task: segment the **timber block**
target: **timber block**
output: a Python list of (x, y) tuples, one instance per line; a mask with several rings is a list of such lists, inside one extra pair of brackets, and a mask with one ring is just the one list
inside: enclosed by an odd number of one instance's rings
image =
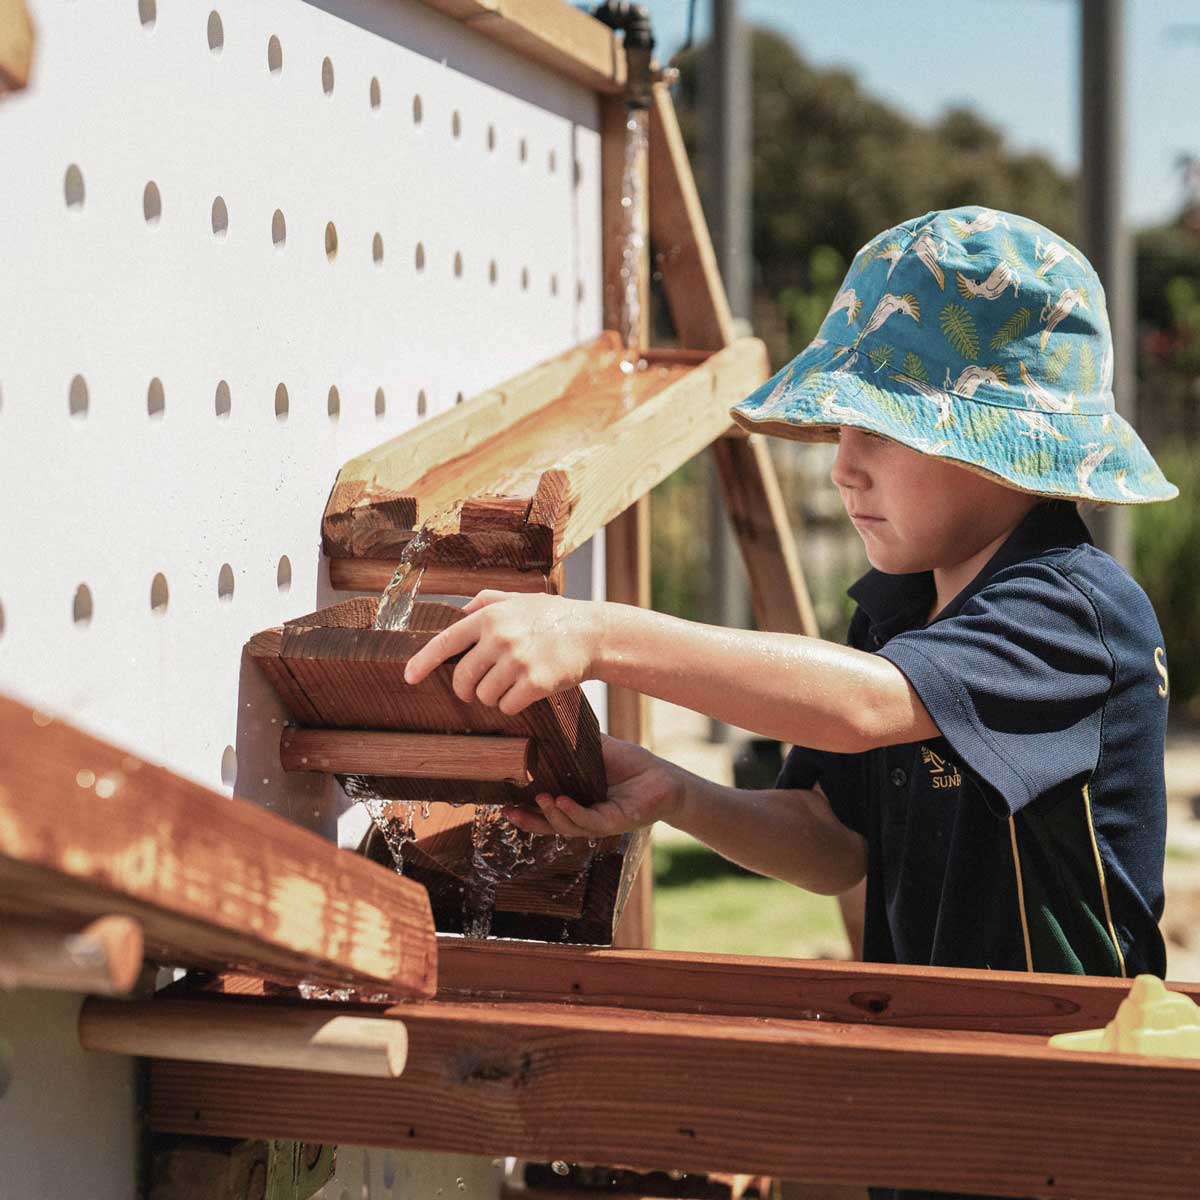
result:
[[(511, 716), (494, 707), (460, 702), (452, 690), (453, 658), (414, 687), (403, 680), (407, 660), (462, 613), (446, 603), (417, 601), (406, 631), (372, 629), (376, 600), (360, 596), (256, 634), (246, 647), (302, 731), (355, 731), (359, 737), (327, 738), (337, 746), (336, 769), (312, 761), (311, 768), (333, 772), (350, 795), (419, 804), (413, 823), (415, 840), (405, 848), (405, 875), (427, 887), (437, 930), (461, 932), (464, 895), (476, 884), (471, 837), (476, 805), (533, 806), (536, 793), (568, 794), (587, 806), (606, 797), (606, 782), (598, 721), (578, 687), (542, 700)], [(646, 843), (644, 833), (601, 839), (594, 845), (574, 839), (560, 849), (551, 838), (536, 838), (531, 862), (521, 864), (497, 888), (492, 930), (496, 936), (609, 945)], [(469, 778), (446, 778), (440, 767), (421, 777), (409, 741), (403, 750), (402, 774), (372, 774), (389, 752), (386, 733), (416, 735), (421, 754), (451, 747), (461, 763), (465, 738), (477, 743)], [(512, 745), (521, 738), (530, 743), (526, 783), (511, 770)], [(390, 866), (390, 853), (380, 836), (370, 836), (362, 848), (373, 859)], [(297, 766), (296, 730), (284, 730), (280, 754), (287, 765)], [(355, 743), (363, 747), (363, 768), (351, 769)], [(489, 753), (498, 761), (492, 778), (481, 778)]]

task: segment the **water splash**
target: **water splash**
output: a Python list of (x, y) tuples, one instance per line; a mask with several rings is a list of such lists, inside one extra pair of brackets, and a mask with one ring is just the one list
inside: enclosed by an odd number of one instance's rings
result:
[(622, 337), (624, 346), (631, 354), (622, 365), (622, 370), (629, 375), (636, 367), (636, 350), (641, 342), (642, 303), (640, 286), (641, 274), (640, 268), (646, 246), (645, 209), (642, 186), (648, 146), (649, 112), (643, 108), (627, 111), (621, 194), (621, 254), (620, 275), (622, 294)]

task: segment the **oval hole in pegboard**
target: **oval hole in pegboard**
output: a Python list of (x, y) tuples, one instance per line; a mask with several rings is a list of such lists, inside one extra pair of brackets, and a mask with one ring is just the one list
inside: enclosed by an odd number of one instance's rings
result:
[(585, 286), (583, 280), (577, 280), (576, 289), (576, 297), (577, 303), (582, 303), (585, 298)]
[(161, 419), (165, 413), (165, 393), (163, 385), (160, 379), (156, 377), (149, 383), (147, 394), (147, 408), (148, 416), (153, 419)]
[(219, 238), (223, 238), (228, 234), (229, 216), (226, 201), (219, 195), (213, 199), (211, 214), (211, 225), (213, 234)]
[(207, 27), (207, 39), (210, 50), (216, 55), (220, 54), (224, 44), (224, 33), (222, 20), (217, 10), (212, 10), (208, 16)]
[(494, 259), (489, 261), (489, 269), (488, 273), (489, 277), (489, 283), (493, 285), (497, 284), (498, 274), (498, 269), (496, 261)]
[(463, 273), (463, 260), (461, 252), (456, 251), (454, 255), (453, 266), (453, 273), (456, 278), (461, 278)]
[(427, 396), (424, 389), (419, 389), (417, 399), (417, 417), (425, 417), (427, 410)]
[(451, 125), (452, 136), (456, 139), (461, 138), (462, 128), (462, 123), (461, 116), (458, 110), (454, 110), (452, 114)]
[(279, 39), (275, 34), (269, 38), (267, 59), (269, 72), (274, 75), (278, 75), (282, 72), (283, 60), (282, 47)]
[(216, 387), (214, 401), (214, 407), (215, 415), (220, 419), (227, 419), (231, 413), (231, 392), (227, 382), (221, 379)]
[(219, 568), (217, 589), (219, 600), (226, 603), (231, 602), (235, 587), (235, 580), (232, 568), (229, 563), (225, 563)]
[(377, 265), (382, 265), (384, 258), (384, 245), (382, 237), (380, 233), (376, 232), (373, 237), (372, 246), (372, 256), (373, 262)]
[(552, 296), (558, 296), (558, 278), (556, 274), (552, 273), (549, 280), (550, 286), (550, 291)]
[(461, 391), (457, 391), (455, 399), (455, 405), (461, 405), (464, 401), (464, 393)]
[(322, 88), (326, 96), (331, 96), (334, 89), (334, 68), (330, 58), (327, 55), (322, 61), (321, 76)]
[(90, 401), (88, 386), (83, 376), (76, 374), (70, 384), (68, 402), (70, 416), (80, 420), (85, 419), (88, 413)]
[(141, 23), (148, 31), (153, 30), (157, 17), (156, 0), (139, 0), (138, 7), (139, 19)]
[(573, 183), (575, 187), (579, 187), (581, 183), (583, 171), (581, 161), (576, 158), (573, 162)]
[(162, 215), (162, 202), (160, 190), (154, 181), (149, 181), (145, 186), (143, 196), (143, 215), (147, 224), (154, 226), (158, 224)]
[(381, 86), (377, 77), (372, 77), (369, 89), (369, 100), (371, 109), (375, 111), (379, 110), (381, 106)]
[(523, 291), (527, 291), (529, 287), (529, 271), (527, 267), (522, 267), (521, 274), (521, 287)]
[(288, 555), (282, 555), (278, 561), (276, 579), (278, 589), (282, 594), (290, 591), (292, 580), (292, 567)]
[(169, 587), (165, 574), (158, 572), (153, 577), (150, 592), (150, 605), (152, 612), (156, 615), (161, 616), (166, 614), (169, 602)]
[(77, 587), (73, 597), (72, 612), (73, 621), (77, 626), (86, 627), (90, 624), (93, 616), (93, 599), (91, 591), (86, 583), (81, 583)]
[(275, 246), (282, 251), (286, 242), (286, 223), (284, 215), (280, 209), (276, 209), (272, 217), (271, 232), (272, 240)]
[(374, 408), (376, 419), (383, 418), (386, 414), (386, 397), (383, 388), (379, 387), (375, 392), (374, 403)]
[(282, 421), (286, 421), (289, 413), (289, 397), (286, 385), (281, 381), (277, 386), (274, 399), (274, 409), (277, 420)]
[(338, 250), (338, 237), (335, 224), (332, 221), (327, 223), (325, 228), (324, 241), (325, 253), (328, 261), (332, 262), (336, 259)]
[(418, 272), (424, 271), (425, 265), (425, 251), (422, 243), (417, 243), (415, 251), (415, 265)]
[(520, 137), (518, 145), (519, 162), (526, 163), (528, 156), (528, 146), (526, 137)]
[(64, 194), (66, 205), (71, 209), (78, 210), (83, 208), (85, 197), (85, 188), (82, 173), (78, 165), (72, 163), (67, 168), (64, 178)]
[(338, 420), (340, 417), (340, 395), (339, 390), (335, 384), (329, 388), (327, 400), (327, 414), (331, 420)]
[(556, 152), (552, 147), (548, 154), (548, 169), (551, 174), (556, 173), (557, 165), (557, 157)]
[(233, 745), (228, 745), (223, 749), (220, 765), (220, 777), (223, 785), (231, 788), (235, 785), (237, 770), (237, 757)]
[(418, 93), (413, 96), (412, 109), (413, 124), (420, 125), (423, 119), (423, 105), (421, 97)]
[(487, 148), (490, 153), (494, 153), (496, 146), (496, 133), (494, 125), (489, 124), (487, 128), (486, 142)]

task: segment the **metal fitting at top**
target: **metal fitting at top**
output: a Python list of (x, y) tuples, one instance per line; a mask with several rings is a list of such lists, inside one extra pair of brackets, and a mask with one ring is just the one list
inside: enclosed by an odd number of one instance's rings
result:
[(622, 32), (627, 65), (625, 104), (630, 109), (649, 109), (652, 97), (651, 87), (655, 78), (655, 69), (652, 59), (653, 49), (655, 44), (650, 13), (644, 4), (631, 3), (626, 0), (605, 0), (593, 10), (593, 16), (611, 28)]

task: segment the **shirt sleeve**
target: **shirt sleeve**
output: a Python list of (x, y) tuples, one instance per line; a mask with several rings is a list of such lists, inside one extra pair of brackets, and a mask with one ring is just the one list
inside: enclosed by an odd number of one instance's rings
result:
[(878, 653), (903, 671), (945, 738), (984, 785), (991, 808), (1005, 819), (1041, 795), (1070, 780), (1091, 775), (1100, 755), (1102, 714), (1114, 680), (1114, 662), (1104, 642), (1100, 621), (1090, 597), (1061, 571), (1048, 563), (1028, 562), (1000, 572), (954, 615), (893, 637)]
[(858, 756), (814, 750), (800, 746), (794, 746), (785, 760), (775, 785), (779, 789), (810, 789), (818, 782), (839, 822), (866, 837), (865, 811), (861, 781), (861, 768)]

